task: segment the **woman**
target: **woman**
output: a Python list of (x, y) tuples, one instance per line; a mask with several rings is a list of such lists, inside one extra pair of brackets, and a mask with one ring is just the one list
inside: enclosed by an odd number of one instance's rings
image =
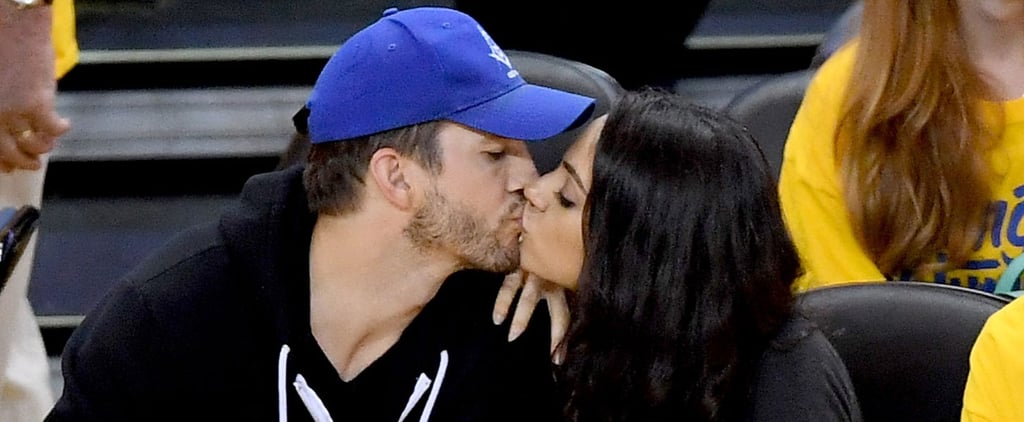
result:
[(670, 94), (651, 91), (626, 94), (607, 116), (595, 120), (565, 155), (562, 165), (526, 189), (529, 205), (524, 214), (521, 259), (523, 270), (577, 292), (574, 317), (567, 340), (565, 385), (568, 390), (567, 414), (572, 421), (831, 421), (859, 420), (859, 413), (845, 369), (827, 340), (809, 322), (793, 315), (790, 286), (800, 270), (797, 254), (785, 231), (770, 170), (753, 140), (739, 125), (712, 112), (685, 104), (683, 100)]
[(1007, 263), (1024, 248), (1024, 99), (1024, 3), (1019, 0), (866, 0), (859, 38), (825, 62), (809, 86), (789, 134), (780, 179), (781, 200), (786, 222), (803, 257), (806, 273), (799, 283), (800, 289), (851, 281), (914, 280), (951, 284), (992, 291)]

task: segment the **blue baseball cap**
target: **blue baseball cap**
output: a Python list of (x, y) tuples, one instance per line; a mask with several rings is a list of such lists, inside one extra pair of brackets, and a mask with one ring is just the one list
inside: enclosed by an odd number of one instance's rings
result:
[(406, 10), (388, 9), (381, 19), (355, 34), (341, 46), (324, 67), (308, 100), (308, 134), (312, 143), (346, 140), (434, 120), (448, 120), (503, 137), (530, 141), (548, 138), (579, 125), (589, 117), (595, 104), (592, 98), (526, 83), (501, 49), (472, 17), (451, 8), (420, 7)]

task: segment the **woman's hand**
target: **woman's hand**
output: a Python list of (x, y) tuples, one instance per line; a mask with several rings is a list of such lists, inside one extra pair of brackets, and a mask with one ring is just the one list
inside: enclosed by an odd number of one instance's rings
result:
[(509, 342), (515, 340), (526, 328), (537, 304), (541, 300), (547, 300), (551, 323), (551, 343), (550, 348), (553, 362), (559, 366), (564, 360), (564, 348), (560, 347), (568, 327), (570, 315), (564, 289), (556, 284), (541, 279), (533, 275), (518, 270), (506, 276), (497, 297), (493, 313), (493, 320), (496, 325), (503, 323), (518, 291), (523, 290), (513, 315), (509, 336)]

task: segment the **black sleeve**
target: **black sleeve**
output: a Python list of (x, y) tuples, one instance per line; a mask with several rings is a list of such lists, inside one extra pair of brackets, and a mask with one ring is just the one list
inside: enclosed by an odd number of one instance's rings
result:
[(763, 358), (754, 388), (752, 408), (748, 420), (754, 422), (769, 421), (802, 422), (860, 422), (862, 419), (852, 383), (843, 362), (826, 338), (816, 329), (803, 327), (798, 341), (783, 348), (772, 346)]
[(62, 369), (64, 380), (63, 394), (45, 420), (49, 422), (68, 421), (122, 421), (147, 419), (139, 410), (149, 407), (142, 399), (152, 396), (146, 391), (159, 380), (138, 376), (152, 362), (158, 361), (158, 347), (153, 341), (154, 321), (144, 301), (131, 284), (124, 284), (111, 292), (87, 317), (71, 336), (62, 355)]

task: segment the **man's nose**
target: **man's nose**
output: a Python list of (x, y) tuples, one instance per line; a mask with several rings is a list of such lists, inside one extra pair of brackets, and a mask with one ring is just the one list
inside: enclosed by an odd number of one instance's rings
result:
[(508, 191), (512, 192), (521, 192), (529, 185), (538, 179), (539, 175), (533, 162), (529, 157), (510, 157), (510, 159), (515, 161), (512, 165), (510, 170)]

